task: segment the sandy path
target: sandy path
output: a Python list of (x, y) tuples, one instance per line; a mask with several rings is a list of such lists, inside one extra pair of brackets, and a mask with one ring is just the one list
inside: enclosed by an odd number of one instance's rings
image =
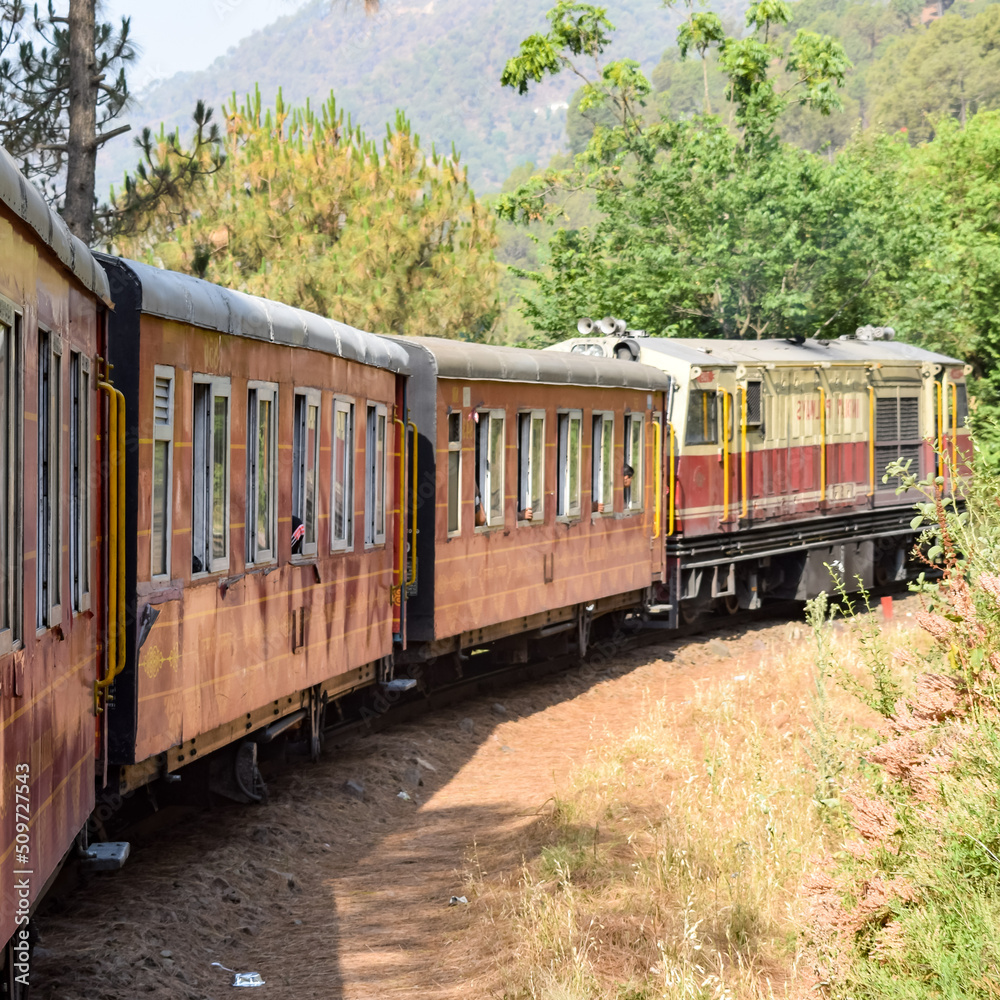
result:
[[(99, 877), (42, 916), (42, 948), (34, 960), (36, 995), (55, 1000), (149, 997), (200, 1000), (228, 995), (228, 978), (209, 963), (260, 971), (269, 985), (259, 995), (276, 998), (481, 997), (493, 995), (498, 982), (474, 905), (448, 907), (449, 896), (466, 893), (465, 874), (474, 869), (512, 872), (539, 848), (533, 833), (539, 811), (592, 748), (632, 729), (644, 701), (664, 697), (684, 701), (700, 681), (734, 672), (733, 656), (763, 656), (805, 631), (788, 624), (759, 626), (721, 647), (717, 638), (675, 640), (618, 655), (605, 666), (593, 666), (477, 699), (328, 751), (319, 764), (289, 763), (270, 776), (271, 801), (262, 807), (222, 807), (134, 846), (133, 858), (121, 873)], [(348, 778), (365, 783), (363, 802), (344, 793)], [(414, 802), (396, 797), (405, 788)]]

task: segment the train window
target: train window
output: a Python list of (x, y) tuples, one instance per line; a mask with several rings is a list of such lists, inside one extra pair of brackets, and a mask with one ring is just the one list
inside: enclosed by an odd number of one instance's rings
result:
[[(317, 554), (317, 525), (318, 517), (317, 496), (320, 418), (320, 394), (317, 389), (296, 390), (294, 417), (292, 505), (293, 517), (293, 553), (309, 556)], [(301, 533), (301, 544), (296, 545), (295, 537)]]
[(968, 401), (967, 386), (959, 383), (956, 387), (956, 420), (959, 428), (965, 427), (968, 419)]
[(518, 415), (518, 491), (517, 504), (519, 519), (540, 523), (544, 521), (544, 474), (545, 452), (545, 412), (541, 409)]
[(685, 445), (718, 444), (718, 417), (717, 394), (715, 389), (709, 391), (693, 388), (689, 394), (685, 438)]
[(365, 545), (383, 544), (385, 540), (385, 492), (387, 411), (385, 405), (369, 403), (367, 407), (366, 436), (366, 502)]
[(582, 411), (573, 411), (558, 415), (558, 449), (557, 515), (564, 517), (579, 517), (581, 508), (580, 497), (581, 490), (580, 475), (582, 435)]
[(505, 448), (505, 410), (500, 410), (480, 411), (476, 444), (477, 494), (480, 498), (486, 518), (484, 527), (488, 528), (503, 525), (504, 521), (504, 470)]
[(354, 468), (354, 403), (337, 399), (334, 404), (332, 492), (333, 502), (332, 537), (332, 549), (348, 549), (352, 547), (353, 536)]
[(196, 374), (194, 378), (192, 520), (192, 573), (220, 572), (229, 569), (229, 524), (230, 520), (229, 487), (230, 459), (230, 379), (223, 377)]
[(70, 431), (70, 476), (70, 538), (69, 553), (73, 608), (77, 612), (90, 609), (90, 460), (89, 453), (90, 431), (90, 359), (78, 352), (72, 352), (70, 359), (70, 392), (71, 408)]
[(37, 437), (38, 450), (37, 481), (36, 590), (36, 628), (41, 629), (61, 624), (60, 592), (61, 546), (60, 467), (60, 432), (62, 424), (61, 403), (61, 341), (57, 334), (38, 328), (38, 358)]
[(248, 564), (261, 564), (274, 561), (277, 554), (277, 481), (278, 385), (272, 382), (248, 381), (246, 473), (246, 501), (245, 516), (246, 560)]
[(898, 460), (910, 460), (909, 471), (920, 478), (921, 474), (920, 454), (922, 442), (919, 425), (919, 400), (917, 396), (898, 397), (894, 395), (876, 398), (875, 423), (875, 439), (876, 489), (888, 491), (895, 490), (898, 484), (894, 478), (890, 478), (888, 483), (883, 483), (882, 479), (887, 465)]
[(748, 381), (745, 389), (746, 409), (746, 425), (751, 428), (760, 428), (763, 423), (762, 383), (758, 381)]
[(21, 643), (21, 610), (23, 574), (21, 541), (22, 537), (22, 367), (21, 318), (6, 300), (0, 299), (0, 455), (0, 586), (0, 654), (9, 653)]
[(626, 415), (625, 440), (625, 464), (631, 467), (633, 471), (630, 487), (625, 494), (625, 509), (641, 509), (643, 505), (643, 471), (644, 449), (644, 414)]
[(154, 370), (152, 465), (151, 558), (150, 567), (151, 578), (165, 578), (170, 576), (172, 478), (173, 472), (174, 371), (171, 366), (155, 365)]
[(592, 511), (600, 513), (613, 513), (614, 443), (614, 419), (613, 412), (593, 415), (592, 462)]
[(450, 535), (460, 532), (461, 457), (462, 417), (461, 412), (448, 413), (448, 473), (447, 530)]

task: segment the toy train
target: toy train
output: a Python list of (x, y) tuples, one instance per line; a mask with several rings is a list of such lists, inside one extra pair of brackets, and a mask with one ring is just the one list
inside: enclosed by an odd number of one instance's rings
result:
[(802, 598), (828, 586), (827, 562), (869, 583), (901, 577), (913, 498), (881, 482), (886, 463), (907, 456), (922, 475), (958, 466), (967, 449), (965, 368), (954, 360), (895, 343), (861, 341), (749, 342), (642, 339), (617, 328), (540, 351), (413, 337), (378, 337), (297, 309), (138, 263), (94, 254), (74, 238), (4, 153), (0, 156), (0, 558), (4, 565), (0, 594), (0, 874), (4, 952), (0, 996), (26, 992), (31, 915), (67, 856), (94, 870), (120, 867), (128, 846), (91, 837), (98, 800), (189, 774), (235, 799), (261, 798), (256, 748), (292, 730), (317, 754), (324, 724), (351, 701), (430, 684), (461, 671), (469, 651), (489, 647), (516, 663), (542, 642), (563, 642), (585, 652), (594, 623), (631, 610), (671, 626), (712, 609), (753, 608), (767, 595)]

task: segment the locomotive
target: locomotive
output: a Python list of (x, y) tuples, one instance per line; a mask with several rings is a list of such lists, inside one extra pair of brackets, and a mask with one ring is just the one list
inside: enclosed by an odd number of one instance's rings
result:
[(429, 688), (462, 672), (471, 651), (488, 648), (512, 663), (553, 642), (585, 653), (594, 626), (633, 611), (670, 627), (707, 611), (756, 607), (765, 595), (805, 597), (827, 586), (826, 563), (873, 583), (902, 575), (912, 498), (881, 483), (882, 469), (903, 455), (923, 473), (958, 468), (966, 447), (964, 366), (953, 360), (887, 341), (685, 341), (632, 336), (618, 326), (541, 351), (429, 338), (376, 336), (310, 313), (141, 263), (90, 253), (0, 152), (0, 442), (0, 726), (0, 863), (3, 957), (0, 996), (25, 992), (30, 917), (67, 858), (98, 871), (124, 864), (128, 846), (105, 839), (99, 804), (183, 779), (243, 802), (266, 795), (256, 763), (259, 748), (293, 732), (315, 756), (328, 721), (385, 693)]

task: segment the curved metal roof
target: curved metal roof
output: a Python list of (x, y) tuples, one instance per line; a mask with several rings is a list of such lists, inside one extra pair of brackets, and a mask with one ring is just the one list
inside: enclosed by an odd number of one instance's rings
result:
[(389, 340), (319, 315), (281, 303), (222, 287), (196, 277), (125, 259), (123, 263), (135, 273), (142, 289), (142, 313), (228, 334), (314, 350), (396, 372), (406, 373), (409, 369), (406, 353)]
[(107, 276), (85, 243), (71, 234), (64, 220), (47, 205), (39, 191), (25, 178), (8, 152), (0, 146), (0, 200), (37, 234), (40, 239), (84, 286), (103, 300), (108, 306), (112, 304)]
[(403, 345), (421, 348), (433, 356), (439, 377), (479, 381), (512, 381), (559, 385), (582, 385), (632, 388), (657, 391), (669, 389), (670, 379), (662, 371), (643, 364), (624, 364), (612, 359), (569, 353), (471, 343), (441, 338), (411, 337), (385, 337)]

